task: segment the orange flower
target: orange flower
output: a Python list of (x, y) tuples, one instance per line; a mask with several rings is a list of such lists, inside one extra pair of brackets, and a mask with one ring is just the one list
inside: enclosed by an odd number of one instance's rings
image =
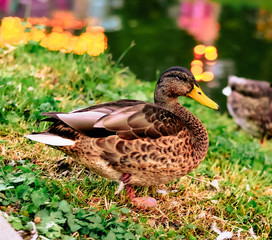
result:
[(61, 33), (64, 31), (63, 28), (59, 27), (60, 26), (56, 26), (52, 28), (52, 32), (56, 32)]
[(4, 44), (18, 44), (26, 39), (26, 35), (28, 35), (24, 32), (25, 28), (21, 23), (21, 22), (20, 18), (16, 17), (6, 17), (2, 19), (2, 23), (0, 33), (1, 38), (1, 42)]
[(76, 20), (74, 16), (71, 12), (67, 11), (58, 11), (54, 13), (53, 19), (51, 19), (49, 25), (53, 27), (60, 27), (64, 29), (77, 28), (81, 28), (86, 25), (85, 21)]
[(87, 50), (88, 40), (84, 37), (80, 36), (76, 42), (72, 51), (75, 53), (79, 55), (83, 55)]
[(32, 23), (31, 23), (28, 21), (26, 21), (22, 20), (22, 24), (26, 30), (26, 28), (31, 28), (33, 26)]
[(92, 56), (97, 56), (104, 52), (105, 48), (105, 46), (104, 42), (97, 42), (95, 41), (92, 45), (88, 47), (87, 53)]
[(48, 36), (46, 36), (43, 38), (42, 39), (40, 43), (40, 47), (41, 46), (45, 48), (49, 47), (47, 46), (48, 42)]
[(66, 52), (69, 53), (73, 51), (79, 40), (79, 37), (77, 36), (71, 36), (65, 47)]
[(86, 26), (87, 23), (83, 20), (75, 20), (73, 24), (73, 27), (72, 28), (76, 29), (80, 29)]
[(44, 37), (45, 39), (46, 34), (45, 36), (45, 31), (44, 29), (40, 30), (35, 27), (32, 27), (30, 33), (29, 31), (28, 41), (31, 40), (38, 42), (40, 42)]
[(40, 25), (47, 26), (48, 24), (48, 19), (46, 17), (38, 18), (30, 17), (26, 20), (33, 25)]
[(74, 36), (69, 32), (65, 31), (61, 33), (55, 32), (53, 32), (42, 39), (40, 44), (41, 46), (53, 51), (60, 50), (68, 53), (72, 52), (79, 55), (83, 55), (86, 51), (89, 55), (95, 56), (97, 56), (102, 53), (103, 53), (106, 48), (105, 41), (106, 43), (106, 38), (104, 34), (100, 32), (95, 34), (88, 32), (82, 34), (78, 37), (79, 36)]
[(62, 50), (67, 43), (68, 39), (67, 36), (60, 33), (58, 33), (54, 32), (50, 34), (42, 39), (40, 45), (43, 47), (47, 48), (52, 51)]
[[(69, 32), (64, 30), (64, 29), (84, 26), (86, 22), (77, 20), (75, 18), (70, 12), (56, 12), (53, 19), (49, 20), (46, 18), (28, 18), (28, 20), (22, 24), (22, 21), (16, 17), (9, 17), (3, 18), (1, 27), (0, 28), (0, 46), (6, 46), (6, 44), (11, 44), (26, 43), (32, 40), (40, 43), (41, 46), (52, 51), (63, 51), (68, 53), (71, 52), (81, 55), (87, 53), (92, 56), (96, 56), (104, 52), (107, 47), (107, 39), (104, 33), (104, 27), (94, 26), (87, 27), (86, 32), (78, 36), (74, 36)], [(45, 29), (36, 28), (34, 25), (43, 25), (48, 26), (48, 24), (53, 25), (52, 32), (46, 36)]]
[(73, 37), (72, 33), (68, 31), (63, 31), (63, 33), (62, 34), (69, 38)]
[(92, 56), (97, 56), (104, 52), (104, 51), (107, 47), (106, 42), (106, 38), (104, 34), (105, 33), (100, 32), (96, 32), (98, 33), (92, 34), (92, 41), (89, 42), (87, 53)]

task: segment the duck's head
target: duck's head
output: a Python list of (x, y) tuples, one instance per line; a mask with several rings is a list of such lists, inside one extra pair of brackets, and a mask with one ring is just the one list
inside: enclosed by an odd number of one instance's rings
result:
[(160, 105), (164, 105), (174, 100), (174, 101), (180, 96), (186, 96), (192, 98), (197, 101), (203, 105), (215, 110), (219, 110), (219, 106), (213, 101), (204, 94), (192, 73), (187, 69), (183, 67), (171, 67), (161, 75), (157, 83), (155, 91), (154, 99), (155, 103)]

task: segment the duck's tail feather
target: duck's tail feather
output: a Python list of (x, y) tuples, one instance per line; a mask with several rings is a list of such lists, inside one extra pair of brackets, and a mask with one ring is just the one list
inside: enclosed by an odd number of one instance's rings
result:
[(48, 145), (57, 146), (70, 146), (74, 144), (75, 142), (75, 141), (70, 139), (61, 137), (56, 135), (45, 132), (40, 132), (42, 133), (34, 133), (27, 135), (24, 136), (28, 138), (31, 140), (43, 143)]

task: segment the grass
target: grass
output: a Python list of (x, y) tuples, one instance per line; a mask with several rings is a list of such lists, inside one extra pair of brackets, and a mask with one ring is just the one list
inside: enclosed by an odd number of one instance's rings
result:
[(85, 55), (81, 56), (47, 51), (36, 45), (30, 44), (0, 55), (1, 70), (0, 68), (0, 152), (0, 209), (9, 214), (9, 220), (16, 230), (23, 230), (28, 237), (35, 224), (41, 239), (47, 238), (52, 239), (214, 239), (218, 236), (214, 224), (221, 231), (231, 231), (234, 235), (233, 239), (254, 239), (251, 230), (261, 239), (267, 239), (272, 237), (271, 229), (272, 215), (271, 207), (272, 143), (268, 141), (262, 147), (258, 141), (237, 128), (233, 120), (226, 115), (218, 113), (204, 107), (188, 99), (181, 99), (181, 102), (203, 121), (209, 133), (210, 145), (208, 155), (200, 166), (189, 175), (163, 186), (149, 187), (151, 188), (140, 187), (136, 189), (139, 196), (151, 195), (159, 201), (156, 209), (142, 210), (131, 205), (123, 192), (118, 195), (113, 194), (117, 187), (116, 183), (93, 174), (62, 153), (42, 144), (29, 141), (22, 135), (35, 131), (42, 131), (48, 126), (39, 114), (46, 111), (67, 111), (97, 103), (124, 98), (152, 101), (155, 82), (140, 82), (130, 70), (113, 62), (108, 52), (96, 58)]

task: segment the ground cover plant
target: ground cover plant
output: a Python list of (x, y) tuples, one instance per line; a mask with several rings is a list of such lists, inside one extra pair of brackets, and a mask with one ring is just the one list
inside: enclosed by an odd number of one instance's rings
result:
[(0, 210), (9, 214), (8, 219), (16, 230), (22, 230), (27, 238), (35, 228), (41, 239), (212, 239), (216, 239), (221, 232), (231, 232), (233, 239), (267, 239), (271, 237), (271, 226), (272, 218), (271, 205), (272, 143), (267, 140), (262, 147), (258, 141), (237, 128), (233, 120), (225, 114), (217, 113), (190, 100), (180, 99), (183, 104), (202, 120), (208, 131), (210, 139), (210, 147), (207, 156), (201, 165), (190, 174), (167, 185), (147, 188), (141, 187), (137, 188), (137, 194), (142, 196), (151, 195), (158, 200), (158, 208), (143, 210), (131, 205), (123, 192), (118, 195), (113, 194), (117, 187), (117, 183), (101, 178), (78, 165), (62, 153), (47, 146), (27, 140), (23, 136), (33, 131), (43, 131), (47, 125), (39, 114), (50, 111), (68, 111), (102, 102), (126, 98), (152, 101), (155, 82), (144, 82), (136, 79), (135, 75), (127, 68), (113, 61), (109, 52), (94, 57), (87, 54), (79, 56), (71, 53), (55, 52), (48, 51), (34, 42), (13, 49), (2, 51), (0, 58), (1, 65), (0, 74), (0, 152)]

